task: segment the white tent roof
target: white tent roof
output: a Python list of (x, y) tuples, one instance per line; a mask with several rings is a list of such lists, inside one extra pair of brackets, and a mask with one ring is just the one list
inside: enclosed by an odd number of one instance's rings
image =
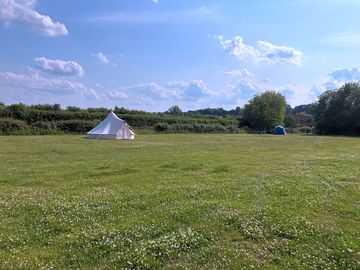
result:
[(126, 122), (115, 115), (115, 113), (111, 111), (105, 119), (98, 125), (87, 133), (87, 138), (106, 139), (134, 139), (134, 132), (130, 130)]

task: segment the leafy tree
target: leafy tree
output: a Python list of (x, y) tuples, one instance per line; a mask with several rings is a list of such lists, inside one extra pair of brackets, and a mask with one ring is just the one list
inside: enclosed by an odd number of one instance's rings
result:
[(60, 104), (55, 104), (52, 106), (52, 110), (55, 111), (60, 111), (61, 109), (61, 108)]
[(314, 108), (314, 104), (307, 104), (303, 105), (299, 105), (294, 107), (296, 108), (292, 109), (292, 113), (295, 114), (304, 113), (308, 114), (312, 114), (312, 112)]
[(285, 97), (279, 93), (274, 91), (267, 91), (259, 95), (255, 96), (245, 107), (242, 113), (242, 121), (252, 128), (263, 131), (270, 131), (276, 125), (283, 124), (284, 119), (285, 115), (286, 105)]
[(8, 111), (9, 111), (12, 118), (19, 119), (23, 120), (26, 116), (27, 112), (27, 106), (24, 104), (20, 103), (18, 104), (14, 104), (7, 107)]
[(285, 127), (294, 128), (296, 127), (297, 121), (295, 117), (291, 114), (286, 114), (284, 119), (284, 123)]
[(179, 106), (175, 105), (171, 107), (167, 110), (167, 113), (174, 115), (181, 115), (182, 113), (182, 111)]
[(314, 108), (313, 113), (315, 119), (316, 129), (318, 133), (327, 134), (360, 134), (360, 83), (347, 83), (339, 89), (325, 91), (320, 97)]
[(68, 111), (73, 112), (77, 112), (81, 111), (81, 108), (76, 106), (69, 106), (65, 109)]
[(33, 110), (49, 111), (53, 110), (53, 106), (55, 105), (47, 104), (37, 104), (29, 106), (29, 109), (31, 110), (35, 109)]
[(292, 114), (293, 110), (291, 106), (288, 104), (286, 104), (286, 109), (285, 113), (286, 115), (291, 114)]

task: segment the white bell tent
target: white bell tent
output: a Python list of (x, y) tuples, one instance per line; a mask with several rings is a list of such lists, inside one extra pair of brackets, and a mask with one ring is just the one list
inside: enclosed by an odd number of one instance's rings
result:
[(127, 123), (123, 120), (117, 117), (115, 113), (111, 111), (105, 119), (98, 125), (94, 128), (88, 132), (86, 137), (89, 139), (104, 139), (133, 140), (134, 138), (135, 133), (129, 129), (129, 127)]

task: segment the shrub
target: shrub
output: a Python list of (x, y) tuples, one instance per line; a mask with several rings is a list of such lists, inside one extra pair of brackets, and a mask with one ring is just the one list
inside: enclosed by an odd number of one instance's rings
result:
[(172, 124), (158, 123), (154, 126), (154, 130), (158, 132), (175, 133), (226, 133), (235, 132), (236, 128), (234, 127), (228, 128), (222, 125), (218, 125), (196, 124), (198, 123), (190, 124)]
[(154, 130), (158, 132), (166, 132), (168, 129), (168, 125), (164, 123), (158, 123), (154, 125)]
[(4, 135), (17, 134), (25, 134), (30, 132), (29, 127), (24, 121), (15, 119), (7, 118), (2, 118), (4, 119), (0, 119), (0, 134)]
[(93, 121), (81, 120), (64, 120), (66, 121), (61, 121), (57, 122), (57, 126), (58, 130), (60, 130), (66, 133), (85, 133), (87, 132), (96, 126), (97, 123)]
[(57, 132), (56, 127), (56, 123), (54, 122), (45, 122), (39, 121), (41, 122), (36, 122), (31, 125), (31, 129), (33, 133), (38, 134), (44, 135), (47, 134), (56, 134)]

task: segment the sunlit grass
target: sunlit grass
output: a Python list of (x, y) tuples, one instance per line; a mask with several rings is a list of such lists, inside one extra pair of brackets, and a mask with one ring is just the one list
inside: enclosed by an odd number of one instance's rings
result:
[(87, 140), (79, 136), (26, 136), (0, 137), (0, 269), (123, 269), (227, 269), (276, 269), (360, 269), (360, 138), (338, 137), (249, 135), (184, 135), (138, 135), (134, 141), (105, 141)]

